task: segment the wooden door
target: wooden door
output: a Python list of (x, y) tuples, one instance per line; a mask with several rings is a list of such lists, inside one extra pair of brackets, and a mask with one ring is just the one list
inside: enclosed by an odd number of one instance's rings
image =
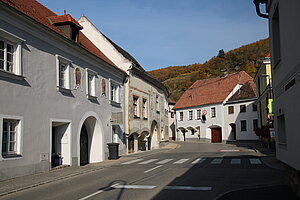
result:
[(222, 141), (221, 128), (211, 128), (211, 142), (214, 143), (221, 143)]
[(87, 131), (85, 125), (83, 125), (81, 130), (80, 139), (80, 165), (85, 165), (89, 163), (88, 154), (88, 136)]

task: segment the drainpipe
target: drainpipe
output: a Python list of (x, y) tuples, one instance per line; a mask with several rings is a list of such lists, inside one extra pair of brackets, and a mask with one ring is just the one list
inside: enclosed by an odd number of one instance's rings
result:
[(269, 17), (269, 15), (261, 13), (260, 8), (260, 4), (267, 3), (267, 0), (253, 0), (253, 4), (254, 3), (256, 8), (256, 12), (259, 17), (266, 18), (268, 19)]

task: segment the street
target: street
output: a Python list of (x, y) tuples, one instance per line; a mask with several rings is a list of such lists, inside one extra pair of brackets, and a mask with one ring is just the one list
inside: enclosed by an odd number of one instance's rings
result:
[[(43, 199), (63, 199), (67, 200), (104, 199), (124, 199), (209, 199), (207, 200), (219, 198), (222, 199), (222, 195), (229, 194), (228, 192), (249, 189), (255, 189), (273, 186), (278, 186), (283, 185), (283, 181), (284, 171), (271, 168), (263, 162), (263, 158), (271, 155), (267, 155), (257, 150), (251, 143), (229, 144), (216, 144), (192, 142), (178, 142), (178, 147), (174, 149), (161, 149), (155, 153), (147, 152), (134, 154), (121, 158), (119, 162), (109, 167), (46, 184), (10, 194), (0, 197), (2, 200), (12, 199), (16, 200)], [(243, 197), (236, 195), (232, 195), (230, 199), (248, 199), (244, 190)], [(276, 192), (280, 192), (280, 189), (273, 192), (274, 196), (269, 199), (281, 199), (279, 195), (275, 196)], [(294, 199), (291, 193), (291, 197), (286, 199)]]

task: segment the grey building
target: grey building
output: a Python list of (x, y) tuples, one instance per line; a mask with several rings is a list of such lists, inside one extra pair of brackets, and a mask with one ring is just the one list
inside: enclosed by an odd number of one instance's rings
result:
[(1, 105), (0, 110), (0, 180), (23, 175), (46, 171), (58, 165), (83, 165), (89, 163), (99, 162), (108, 158), (108, 152), (107, 143), (116, 142), (120, 144), (120, 155), (126, 151), (126, 138), (124, 134), (124, 124), (122, 120), (124, 116), (124, 81), (127, 74), (118, 68), (99, 50), (89, 41), (81, 31), (81, 25), (68, 14), (57, 15), (36, 1), (32, 0), (23, 1), (3, 0), (0, 4), (0, 98)]

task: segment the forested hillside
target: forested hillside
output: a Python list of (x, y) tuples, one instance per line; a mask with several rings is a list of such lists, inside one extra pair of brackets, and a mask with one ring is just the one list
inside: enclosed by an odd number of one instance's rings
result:
[(210, 78), (220, 76), (222, 70), (226, 69), (228, 73), (232, 73), (238, 71), (246, 71), (250, 76), (254, 77), (257, 70), (265, 56), (269, 53), (269, 39), (264, 39), (238, 48), (225, 53), (223, 50), (216, 52), (217, 55), (206, 62), (202, 64), (193, 64), (186, 66), (173, 66), (155, 70), (147, 72), (164, 83), (168, 88), (170, 92), (170, 97), (177, 101), (184, 92), (187, 89), (197, 80)]

